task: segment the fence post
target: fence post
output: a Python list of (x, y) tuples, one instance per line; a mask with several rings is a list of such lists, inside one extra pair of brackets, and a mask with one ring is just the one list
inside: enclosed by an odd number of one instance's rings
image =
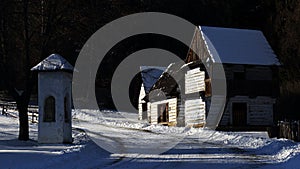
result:
[(299, 135), (300, 131), (300, 124), (299, 126), (300, 122), (298, 119), (297, 124), (297, 141), (300, 141), (300, 133)]
[(278, 133), (279, 131), (278, 136), (280, 138), (282, 138), (282, 124), (280, 120), (278, 123)]

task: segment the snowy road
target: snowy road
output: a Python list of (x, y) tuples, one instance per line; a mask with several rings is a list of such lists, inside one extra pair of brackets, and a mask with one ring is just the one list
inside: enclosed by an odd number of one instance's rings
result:
[[(207, 130), (170, 127), (150, 125), (136, 121), (127, 121), (115, 112), (106, 112), (106, 117), (100, 119), (90, 115), (96, 112), (86, 112), (76, 111), (73, 120), (74, 127), (73, 131), (74, 143), (61, 145), (39, 144), (36, 142), (37, 136), (37, 124), (30, 124), (31, 141), (23, 142), (17, 140), (18, 128), (18, 120), (10, 117), (0, 116), (0, 168), (91, 168), (188, 168), (198, 168), (203, 167), (224, 169), (229, 168), (300, 168), (300, 144), (288, 140), (280, 139), (270, 139), (265, 137), (264, 134), (252, 133), (241, 133), (219, 132)], [(99, 142), (102, 147), (116, 153), (111, 153), (98, 146)], [(95, 139), (91, 140), (85, 133), (86, 132)]]
[[(108, 118), (104, 117), (99, 120), (97, 124), (82, 124), (86, 127), (95, 131), (94, 133), (88, 131), (89, 135), (94, 134), (96, 133), (101, 136), (100, 140), (94, 142), (103, 142), (105, 138), (109, 138), (111, 142), (109, 143), (117, 149), (109, 149), (115, 153), (110, 156), (121, 160), (110, 168), (138, 168), (142, 167), (147, 168), (162, 168), (169, 167), (188, 168), (195, 165), (212, 167), (217, 168), (273, 168), (291, 165), (295, 163), (287, 163), (297, 158), (300, 151), (300, 145), (293, 142), (286, 140), (270, 139), (256, 133), (247, 133), (243, 135), (239, 133), (231, 133), (217, 132), (208, 130), (177, 128), (141, 124), (139, 121), (131, 121), (131, 123), (127, 123), (121, 118), (116, 115), (109, 115)], [(150, 154), (154, 152), (151, 148), (159, 150), (169, 150), (160, 154)], [(80, 119), (90, 119), (80, 114)], [(105, 144), (100, 144), (106, 148)]]

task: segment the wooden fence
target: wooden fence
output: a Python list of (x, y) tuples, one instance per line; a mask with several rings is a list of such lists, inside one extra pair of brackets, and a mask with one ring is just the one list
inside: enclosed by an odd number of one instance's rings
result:
[(280, 138), (284, 138), (296, 141), (300, 141), (300, 122), (299, 120), (297, 121), (279, 121), (278, 125), (279, 129), (278, 137)]
[[(15, 102), (0, 102), (1, 114), (3, 115), (10, 116), (15, 118), (19, 118), (18, 117), (16, 114), (10, 112), (13, 111), (17, 111), (17, 106)], [(38, 106), (34, 105), (28, 105), (28, 118), (29, 116), (28, 120), (33, 123), (37, 123), (38, 121)]]

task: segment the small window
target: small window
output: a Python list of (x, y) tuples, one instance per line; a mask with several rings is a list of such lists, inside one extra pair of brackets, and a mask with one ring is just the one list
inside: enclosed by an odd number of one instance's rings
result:
[(46, 98), (44, 108), (44, 122), (55, 122), (55, 98), (52, 96), (50, 96)]
[(67, 121), (67, 124), (70, 120), (69, 110), (69, 106), (67, 97), (65, 97), (64, 100), (64, 117), (66, 123)]

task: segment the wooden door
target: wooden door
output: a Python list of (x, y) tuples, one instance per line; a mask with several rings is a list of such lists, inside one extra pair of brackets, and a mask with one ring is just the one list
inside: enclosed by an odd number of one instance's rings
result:
[(157, 106), (158, 110), (158, 117), (157, 115), (158, 119), (157, 122), (160, 123), (164, 122), (168, 122), (169, 121), (168, 116), (169, 116), (168, 113), (168, 103), (162, 103), (164, 104), (160, 104)]
[(232, 118), (233, 126), (246, 126), (247, 124), (247, 103), (232, 103)]

